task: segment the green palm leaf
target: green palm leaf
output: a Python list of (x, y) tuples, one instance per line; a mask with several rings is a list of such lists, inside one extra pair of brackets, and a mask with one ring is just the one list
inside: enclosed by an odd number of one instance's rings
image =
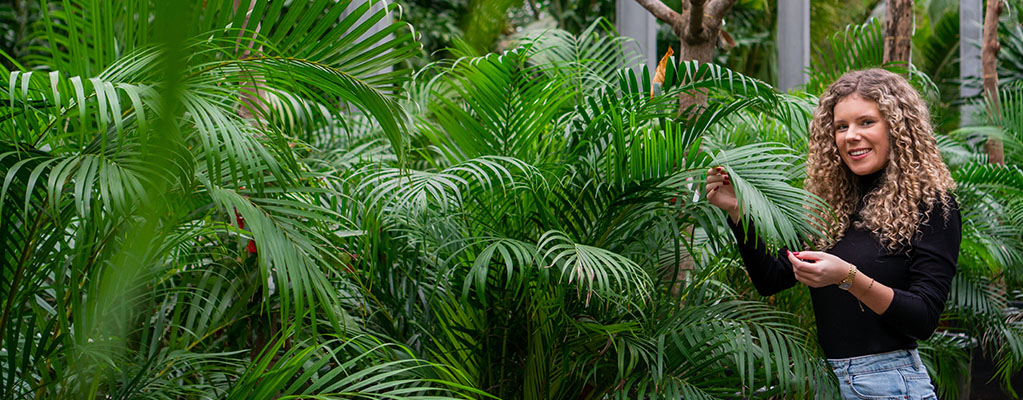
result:
[(425, 121), (419, 124), (422, 134), (440, 148), (448, 163), (453, 164), (484, 155), (512, 157), (534, 163), (536, 159), (554, 151), (543, 149), (552, 130), (552, 123), (573, 98), (564, 94), (568, 88), (566, 78), (558, 77), (551, 79), (538, 78), (533, 75), (543, 72), (539, 68), (526, 66), (526, 50), (518, 48), (501, 55), (493, 54), (478, 58), (458, 60), (448, 73), (454, 98), (449, 99), (444, 93), (436, 92), (436, 102), (428, 105), (436, 124)]
[(546, 268), (557, 267), (560, 271), (560, 281), (566, 278), (568, 283), (578, 281), (577, 285), (586, 288), (588, 301), (591, 294), (597, 294), (609, 298), (628, 297), (648, 293), (650, 284), (649, 279), (636, 263), (621, 255), (596, 247), (589, 246), (575, 242), (561, 232), (550, 231), (541, 236), (537, 245), (538, 258), (547, 264)]
[(788, 183), (802, 171), (798, 165), (794, 165), (798, 159), (788, 148), (780, 144), (765, 143), (749, 145), (729, 150), (719, 150), (713, 157), (713, 165), (722, 165), (728, 173), (740, 204), (744, 228), (748, 229), (747, 224), (753, 222), (760, 236), (770, 241), (794, 248), (800, 248), (802, 242), (820, 235), (820, 227), (816, 225), (810, 215), (829, 215), (830, 208), (822, 199)]
[(563, 30), (536, 28), (523, 31), (514, 38), (513, 44), (524, 46), (529, 52), (530, 63), (541, 66), (544, 72), (553, 76), (565, 78), (575, 87), (574, 91), (584, 98), (594, 95), (598, 90), (615, 86), (620, 68), (638, 65), (639, 56), (630, 50), (630, 38), (614, 35), (612, 27), (604, 19), (598, 19), (577, 35)]
[(467, 388), (424, 379), (430, 369), (442, 367), (419, 361), (399, 358), (403, 349), (378, 343), (368, 338), (358, 338), (351, 340), (336, 339), (317, 344), (298, 343), (284, 350), (285, 341), (283, 337), (277, 340), (239, 379), (227, 395), (227, 399), (261, 399), (294, 398), (339, 399), (353, 397), (379, 399), (445, 399), (468, 398), (469, 394), (488, 397), (485, 393)]

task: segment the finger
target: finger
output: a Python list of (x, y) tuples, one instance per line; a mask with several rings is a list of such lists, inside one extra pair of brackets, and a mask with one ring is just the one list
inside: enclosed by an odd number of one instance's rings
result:
[(820, 261), (831, 255), (827, 253), (816, 251), (800, 251), (793, 253), (795, 256), (801, 260), (806, 261)]
[(801, 259), (797, 257), (798, 252), (794, 253), (790, 251), (787, 251), (787, 256), (789, 260), (792, 264), (794, 268), (800, 268), (804, 266), (805, 264)]
[(812, 251), (799, 251), (797, 252), (791, 252), (791, 255), (801, 262), (805, 265), (812, 263), (816, 263), (823, 259), (829, 254), (825, 253)]

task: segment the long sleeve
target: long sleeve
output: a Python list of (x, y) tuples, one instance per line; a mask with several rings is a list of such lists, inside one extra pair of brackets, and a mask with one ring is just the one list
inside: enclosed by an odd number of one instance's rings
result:
[(782, 248), (777, 256), (772, 255), (766, 250), (766, 246), (757, 234), (753, 224), (748, 224), (748, 231), (744, 232), (741, 226), (735, 225), (729, 218), (728, 223), (737, 241), (739, 251), (747, 272), (758, 293), (764, 296), (769, 296), (791, 287), (796, 284), (792, 266), (788, 259), (784, 256), (786, 249)]
[(905, 334), (920, 340), (927, 339), (935, 330), (947, 299), (955, 272), (961, 239), (961, 218), (957, 204), (953, 201), (952, 208), (946, 221), (941, 205), (935, 205), (928, 216), (928, 222), (920, 227), (918, 234), (912, 242), (909, 265), (909, 286), (905, 289), (894, 289), (894, 297), (889, 307), (881, 317), (884, 321)]

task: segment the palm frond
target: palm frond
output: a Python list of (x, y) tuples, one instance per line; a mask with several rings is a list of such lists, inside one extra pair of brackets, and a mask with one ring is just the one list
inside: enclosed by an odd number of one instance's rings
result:
[(425, 137), (440, 148), (449, 163), (453, 164), (484, 155), (494, 155), (512, 157), (531, 162), (553, 151), (543, 149), (552, 129), (551, 124), (573, 98), (564, 94), (569, 89), (566, 78), (558, 77), (551, 79), (533, 76), (541, 70), (526, 66), (526, 49), (518, 48), (501, 55), (493, 54), (476, 58), (458, 60), (448, 73), (455, 99), (450, 99), (438, 92), (434, 103), (428, 106), (436, 122), (419, 124)]
[(598, 19), (577, 35), (558, 29), (536, 28), (526, 30), (515, 35), (513, 43), (524, 46), (529, 50), (530, 63), (542, 66), (545, 73), (566, 78), (575, 87), (574, 91), (584, 98), (594, 94), (599, 89), (613, 88), (616, 83), (619, 69), (632, 67), (638, 64), (639, 55), (632, 51), (630, 46), (632, 39), (614, 34), (613, 29), (606, 20)]
[(537, 245), (538, 258), (547, 264), (541, 268), (557, 268), (560, 273), (559, 282), (566, 279), (569, 284), (577, 281), (580, 288), (585, 288), (587, 301), (593, 293), (608, 298), (624, 298), (649, 293), (650, 280), (634, 261), (618, 254), (600, 248), (577, 243), (563, 233), (556, 231), (548, 231), (541, 236)]
[(1017, 198), (1023, 191), (1023, 170), (1011, 165), (1006, 166), (974, 163), (953, 170), (953, 177), (958, 185), (956, 193), (960, 206), (963, 222), (963, 237), (961, 248), (960, 263), (966, 268), (986, 270), (990, 276), (1005, 275), (1010, 279), (1017, 280), (1021, 279), (1019, 272), (1010, 266), (1017, 265), (1023, 258), (1023, 247), (1019, 240), (1023, 233), (1020, 226), (1011, 219), (1004, 220), (989, 217), (993, 215), (1012, 217), (1013, 213), (1009, 207), (1009, 199)]
[(420, 171), (406, 171), (389, 167), (378, 171), (367, 171), (366, 176), (360, 184), (361, 190), (367, 193), (371, 204), (379, 204), (394, 209), (405, 209), (424, 210), (432, 206), (439, 206), (445, 209), (457, 207), (461, 205), (465, 193), (470, 192), (472, 188), (488, 191), (498, 186), (504, 189), (510, 189), (536, 180), (542, 182), (535, 167), (515, 158), (495, 156), (484, 156), (471, 159), (436, 172)]
[[(627, 363), (648, 363), (648, 367), (652, 374), (638, 374), (628, 378), (629, 385), (639, 390), (640, 395), (666, 396), (674, 380), (683, 380), (694, 387), (687, 390), (716, 398), (736, 396), (752, 397), (759, 387), (767, 391), (755, 395), (783, 394), (789, 397), (804, 398), (814, 391), (826, 392), (834, 383), (830, 383), (828, 367), (800, 340), (807, 334), (784, 321), (789, 317), (758, 302), (723, 301), (715, 304), (689, 304), (658, 319), (655, 341), (647, 344), (648, 348), (642, 349), (634, 345), (623, 346), (619, 351), (628, 351), (633, 354), (626, 357)], [(629, 360), (640, 354), (649, 354), (640, 360)], [(631, 368), (619, 368), (625, 374)]]
[(505, 282), (506, 287), (511, 285), (516, 269), (522, 270), (536, 266), (537, 247), (533, 244), (513, 239), (503, 238), (494, 238), (476, 256), (463, 285), (463, 298), (467, 297), (471, 289), (475, 286), (478, 299), (486, 299), (484, 291), (489, 286), (487, 281), (491, 274), (491, 265), (498, 263), (494, 256), (500, 255), (499, 260), (503, 260), (505, 268), (504, 272), (506, 277)]
[(947, 396), (959, 393), (960, 379), (969, 374), (969, 353), (974, 345), (968, 336), (955, 334), (943, 331), (939, 331), (926, 341), (920, 342), (919, 347), (921, 359), (931, 376), (939, 396)]
[(229, 215), (236, 212), (244, 218), (247, 231), (251, 233), (258, 250), (264, 293), (270, 293), (268, 286), (271, 279), (280, 292), (283, 315), (297, 315), (320, 308), (335, 327), (339, 324), (335, 311), (336, 301), (324, 273), (330, 273), (340, 262), (331, 250), (330, 240), (307, 228), (313, 224), (333, 225), (338, 219), (334, 212), (298, 197), (248, 197), (234, 190), (208, 184), (209, 196), (218, 208)]
[(765, 143), (749, 145), (730, 150), (719, 150), (713, 157), (713, 165), (721, 165), (727, 170), (741, 206), (744, 228), (750, 221), (754, 223), (761, 237), (766, 240), (792, 247), (799, 247), (802, 241), (821, 235), (820, 227), (816, 226), (808, 212), (820, 215), (829, 215), (829, 206), (821, 199), (802, 189), (794, 187), (788, 183), (802, 171), (797, 163), (797, 158), (790, 149), (780, 144)]
[(355, 397), (377, 399), (447, 399), (466, 398), (470, 395), (489, 397), (483, 392), (453, 385), (447, 385), (428, 378), (429, 369), (442, 367), (416, 360), (401, 359), (402, 348), (374, 342), (371, 338), (358, 338), (350, 340), (336, 339), (318, 343), (297, 343), (285, 349), (286, 336), (282, 336), (275, 341), (238, 380), (227, 395), (227, 399), (273, 399), (282, 396), (324, 399), (338, 399)]

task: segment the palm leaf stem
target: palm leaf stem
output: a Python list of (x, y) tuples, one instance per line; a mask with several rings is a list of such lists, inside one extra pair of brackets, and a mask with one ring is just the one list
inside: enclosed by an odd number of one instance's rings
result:
[[(45, 213), (39, 213), (28, 235), (29, 239), (22, 250), (22, 254), (19, 260), (18, 265), (13, 278), (9, 294), (5, 303), (3, 312), (0, 316), (0, 333), (6, 332), (6, 327), (11, 311), (12, 305), (17, 298), (17, 292), (19, 288), (19, 284), (26, 268), (32, 251), (35, 247), (34, 244), (37, 238), (35, 234), (42, 222)], [(5, 335), (0, 334), (0, 347), (2, 347)]]

